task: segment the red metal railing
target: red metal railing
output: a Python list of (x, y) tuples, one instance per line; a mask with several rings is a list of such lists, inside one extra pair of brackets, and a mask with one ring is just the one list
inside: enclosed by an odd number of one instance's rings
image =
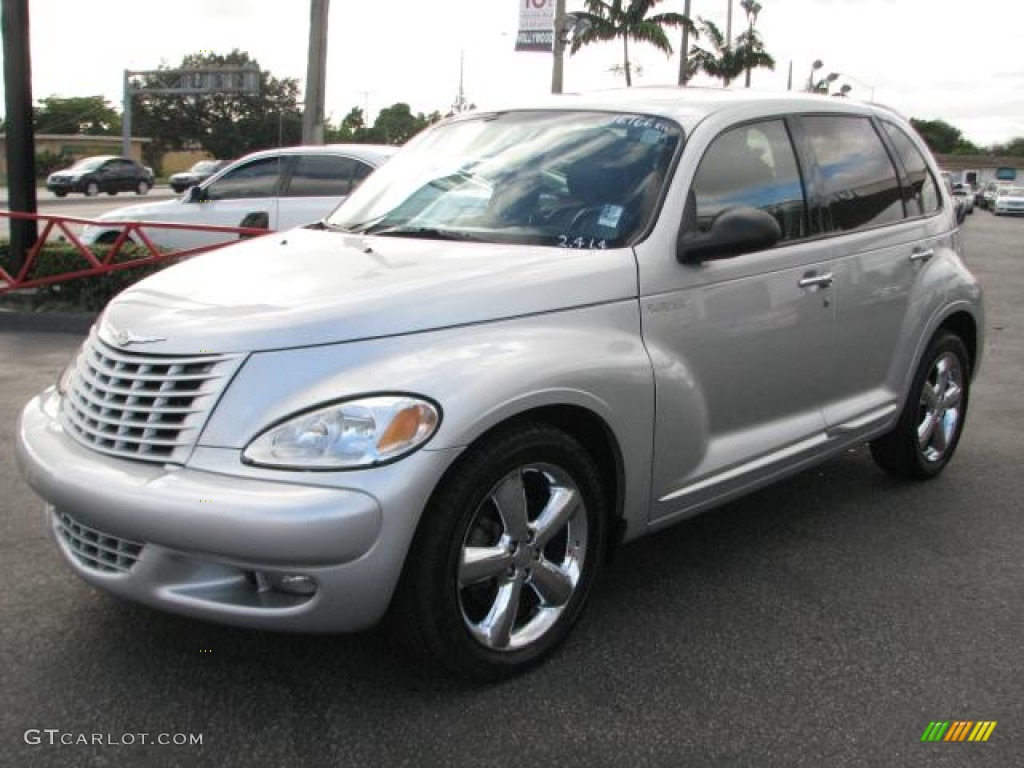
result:
[[(225, 246), (238, 241), (234, 240), (173, 251), (160, 251), (145, 230), (170, 229), (252, 236), (266, 235), (269, 229), (132, 221), (101, 221), (72, 217), (4, 211), (0, 210), (0, 217), (21, 220), (35, 220), (42, 224), (38, 237), (25, 256), (22, 266), (13, 276), (0, 265), (0, 295), (15, 290), (29, 288), (108, 273), (168, 259), (186, 257)], [(88, 267), (63, 273), (30, 278), (33, 268), (41, 257), (48, 240), (55, 232), (61, 234), (88, 263)], [(98, 255), (76, 235), (69, 225), (87, 225), (102, 226), (105, 231), (120, 230), (113, 242), (103, 244), (105, 248), (109, 245), (109, 250)], [(126, 244), (140, 248), (143, 252), (124, 260), (117, 260)]]

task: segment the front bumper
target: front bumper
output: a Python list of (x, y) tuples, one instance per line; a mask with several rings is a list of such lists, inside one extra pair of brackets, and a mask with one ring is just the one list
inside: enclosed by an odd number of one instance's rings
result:
[[(361, 490), (302, 483), (302, 473), (274, 473), (270, 479), (191, 468), (149, 464), (104, 456), (85, 448), (66, 435), (52, 416), (54, 395), (50, 389), (25, 406), (17, 431), (17, 457), (25, 479), (46, 502), (47, 524), (68, 566), (85, 581), (113, 594), (185, 615), (243, 626), (300, 631), (345, 631), (361, 629), (376, 623), (385, 612), (430, 488), (415, 478), (435, 477), (448, 458), (441, 452), (422, 452), (408, 484), (378, 478), (372, 494)], [(376, 489), (394, 487), (390, 497)]]
[(46, 188), (51, 192), (55, 193), (60, 192), (67, 193), (80, 191), (80, 184), (79, 184), (69, 179), (67, 180), (48, 180), (46, 183)]

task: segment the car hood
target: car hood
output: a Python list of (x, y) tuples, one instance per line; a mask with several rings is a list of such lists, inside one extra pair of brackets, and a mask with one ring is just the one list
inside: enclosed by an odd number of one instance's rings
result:
[(162, 221), (165, 214), (175, 210), (182, 204), (180, 198), (135, 205), (118, 208), (101, 215), (95, 220), (100, 221)]
[(119, 295), (101, 316), (99, 333), (109, 343), (137, 342), (139, 352), (175, 354), (247, 352), (384, 337), (635, 298), (638, 291), (635, 260), (631, 249), (594, 250), (350, 235), (327, 231), (300, 229), (266, 236), (205, 254), (151, 276)]

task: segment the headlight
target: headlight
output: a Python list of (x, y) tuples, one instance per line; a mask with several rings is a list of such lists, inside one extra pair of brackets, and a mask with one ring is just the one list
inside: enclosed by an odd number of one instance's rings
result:
[(411, 396), (394, 395), (370, 397), (339, 403), (295, 416), (269, 429), (254, 440), (243, 452), (244, 461), (258, 465), (299, 469), (342, 469), (374, 466), (395, 460), (415, 450), (431, 438), (440, 422), (440, 409), (431, 402)]

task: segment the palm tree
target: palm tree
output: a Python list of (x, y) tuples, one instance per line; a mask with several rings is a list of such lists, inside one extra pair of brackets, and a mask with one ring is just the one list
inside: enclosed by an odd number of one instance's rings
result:
[(587, 12), (576, 13), (579, 29), (572, 42), (570, 53), (574, 54), (584, 45), (601, 41), (611, 41), (621, 37), (623, 41), (623, 69), (627, 86), (632, 86), (632, 73), (629, 55), (629, 40), (650, 43), (670, 56), (673, 51), (664, 28), (686, 26), (696, 33), (692, 23), (686, 16), (673, 12), (650, 15), (652, 10), (663, 0), (586, 0)]
[(763, 43), (755, 28), (751, 27), (746, 31), (737, 36), (735, 48), (733, 52), (742, 69), (746, 71), (746, 87), (750, 87), (750, 73), (752, 69), (761, 68), (775, 69), (775, 59), (765, 51)]
[(745, 87), (749, 88), (751, 83), (751, 69), (762, 67), (774, 69), (775, 63), (773, 58), (764, 51), (763, 43), (755, 29), (756, 21), (763, 7), (758, 0), (741, 0), (740, 4), (746, 14), (748, 22), (748, 30), (737, 37), (736, 52), (744, 62), (745, 76)]
[(691, 48), (691, 61), (696, 71), (702, 71), (714, 78), (721, 79), (725, 87), (743, 72), (745, 67), (745, 60), (738, 54), (738, 50), (731, 47), (720, 29), (713, 22), (700, 18), (700, 32), (710, 44), (710, 49), (705, 48), (695, 45)]

